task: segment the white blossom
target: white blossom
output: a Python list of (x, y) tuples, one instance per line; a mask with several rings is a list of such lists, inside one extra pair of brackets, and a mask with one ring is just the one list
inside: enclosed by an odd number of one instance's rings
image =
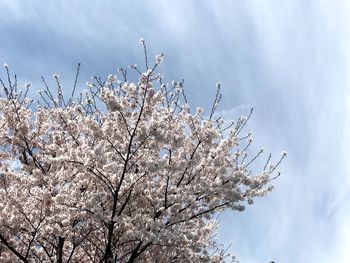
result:
[[(104, 86), (87, 82), (82, 99), (60, 107), (58, 98), (52, 97), (51, 106), (34, 108), (29, 106), (30, 100), (21, 100), (17, 93), (0, 99), (0, 158), (0, 262), (56, 262), (60, 257), (64, 263), (69, 259), (73, 262), (134, 262), (132, 256), (139, 262), (149, 263), (154, 262), (224, 262), (225, 252), (213, 239), (218, 223), (215, 219), (216, 213), (229, 209), (243, 212), (245, 204), (253, 204), (254, 198), (266, 195), (273, 188), (268, 185), (273, 171), (278, 166), (269, 161), (266, 168), (252, 176), (245, 165), (250, 163), (245, 147), (251, 136), (241, 139), (237, 126), (232, 126), (230, 132), (222, 132), (225, 122), (220, 119), (220, 125), (214, 120), (204, 118), (203, 108), (198, 107), (192, 115), (189, 105), (180, 99), (182, 87), (177, 86), (175, 93), (169, 94), (167, 85), (156, 88), (153, 70), (147, 70), (135, 82), (127, 81), (117, 87), (111, 87), (117, 79), (115, 75), (109, 75)], [(156, 58), (156, 63), (161, 64), (163, 54)], [(17, 161), (16, 169), (10, 166)], [(58, 80), (59, 76), (54, 73), (53, 78)], [(43, 97), (47, 92), (39, 91)]]
[(87, 89), (84, 89), (82, 93), (84, 96), (88, 96), (90, 93), (91, 92)]
[(93, 83), (89, 82), (86, 82), (86, 86), (90, 88), (92, 88), (93, 87)]
[(164, 57), (163, 53), (161, 53), (157, 55), (156, 58), (156, 64), (159, 65), (163, 62)]
[(107, 76), (109, 77), (107, 78), (110, 83), (113, 83), (117, 81), (117, 76), (115, 75), (111, 74)]

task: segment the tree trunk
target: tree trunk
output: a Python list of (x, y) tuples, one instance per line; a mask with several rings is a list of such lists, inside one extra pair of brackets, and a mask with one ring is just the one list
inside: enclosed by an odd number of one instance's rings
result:
[(59, 237), (58, 242), (56, 249), (57, 257), (57, 263), (63, 263), (63, 253), (64, 239), (63, 237)]
[(107, 245), (106, 247), (105, 254), (103, 258), (102, 262), (107, 263), (111, 263), (113, 262), (112, 245), (112, 239), (114, 226), (114, 222), (111, 222), (108, 227)]

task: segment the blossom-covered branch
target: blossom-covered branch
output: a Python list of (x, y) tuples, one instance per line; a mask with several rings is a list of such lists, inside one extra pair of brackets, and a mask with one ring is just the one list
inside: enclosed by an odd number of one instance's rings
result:
[(79, 97), (75, 98), (80, 65), (69, 97), (65, 99), (58, 75), (54, 74), (56, 93), (43, 78), (44, 90), (39, 92), (41, 98), (37, 106), (33, 104), (34, 100), (28, 97), (28, 89), (33, 85), (26, 83), (24, 91), (18, 90), (17, 77), (12, 77), (6, 64), (7, 81), (1, 80), (2, 94), (0, 101), (0, 262), (224, 262), (225, 252), (213, 239), (217, 225), (213, 215), (226, 209), (242, 211), (246, 202), (250, 204), (255, 197), (266, 195), (272, 188), (268, 183), (278, 175), (275, 165), (270, 162), (271, 156), (262, 171), (253, 173), (249, 168), (260, 154), (254, 155), (249, 159), (248, 151), (251, 144), (251, 136), (242, 134), (249, 116), (227, 124), (220, 118), (214, 119), (221, 96), (220, 84), (212, 107), (207, 118), (200, 107), (192, 114), (184, 90), (183, 82), (165, 83), (161, 74), (156, 71), (163, 60), (163, 53), (157, 56), (154, 65), (150, 66), (145, 40), (141, 40), (146, 58), (146, 71), (142, 72), (135, 64), (130, 68), (140, 77), (134, 82), (127, 79), (127, 69), (119, 69), (116, 75), (111, 74), (104, 81), (95, 76)]

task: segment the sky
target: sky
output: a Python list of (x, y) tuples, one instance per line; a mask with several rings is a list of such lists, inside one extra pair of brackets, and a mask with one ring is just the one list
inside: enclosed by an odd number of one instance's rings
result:
[(288, 157), (279, 168), (283, 175), (273, 182), (275, 189), (268, 196), (258, 200), (242, 213), (226, 212), (220, 216), (221, 224), (217, 239), (226, 245), (231, 244), (229, 251), (236, 255), (242, 263), (259, 263), (273, 260), (277, 263), (350, 262), (350, 165), (348, 150), (350, 146), (350, 50), (350, 4), (345, 0), (308, 0), (221, 0), (193, 1), (189, 0), (165, 1), (111, 1), (103, 0), (31, 1), (1, 0), (0, 5), (0, 63), (7, 63), (22, 81), (31, 81), (36, 89), (42, 89), (39, 79), (42, 75), (48, 78), (57, 72), (68, 88), (73, 83), (76, 65), (82, 63), (80, 84), (82, 88), (92, 75), (105, 76), (116, 71), (117, 67), (143, 63), (143, 52), (138, 41), (143, 36), (146, 40), (151, 58), (162, 51), (165, 55), (165, 61), (161, 68), (167, 80), (185, 80), (185, 88), (193, 107), (200, 106), (208, 109), (215, 94), (215, 85), (219, 80), (222, 84), (223, 97), (219, 110), (226, 119), (236, 119), (254, 106), (254, 114), (250, 121), (249, 126), (255, 136), (254, 147), (263, 147), (278, 158), (282, 150), (288, 151)]

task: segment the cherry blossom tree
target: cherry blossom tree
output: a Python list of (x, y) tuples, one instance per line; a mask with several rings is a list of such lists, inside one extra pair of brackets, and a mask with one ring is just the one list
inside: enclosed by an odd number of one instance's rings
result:
[(215, 112), (221, 97), (219, 83), (212, 108), (205, 114), (201, 108), (191, 111), (184, 92), (183, 82), (163, 83), (163, 76), (156, 72), (163, 59), (163, 54), (157, 55), (154, 66), (149, 66), (145, 41), (141, 40), (146, 54), (146, 70), (142, 73), (136, 65), (129, 67), (140, 77), (134, 82), (128, 80), (127, 69), (119, 69), (116, 75), (109, 75), (106, 80), (94, 77), (77, 99), (76, 92), (79, 67), (71, 94), (65, 98), (58, 75), (53, 76), (57, 88), (51, 89), (43, 77), (44, 90), (38, 92), (41, 98), (38, 102), (27, 95), (32, 84), (26, 83), (24, 89), (19, 90), (16, 77), (12, 77), (6, 64), (7, 80), (1, 80), (0, 121), (0, 262), (7, 262), (177, 262), (224, 262), (226, 255), (224, 247), (216, 243), (214, 237), (218, 224), (214, 216), (227, 209), (243, 211), (245, 203), (252, 204), (255, 197), (266, 195), (272, 188), (269, 182), (279, 175), (276, 169), (285, 153), (274, 166), (269, 155), (266, 165), (258, 171), (251, 171), (251, 164), (262, 154), (249, 155), (248, 151), (252, 141), (251, 134), (244, 134), (244, 128), (250, 116), (228, 124)]

